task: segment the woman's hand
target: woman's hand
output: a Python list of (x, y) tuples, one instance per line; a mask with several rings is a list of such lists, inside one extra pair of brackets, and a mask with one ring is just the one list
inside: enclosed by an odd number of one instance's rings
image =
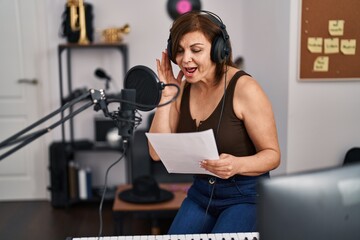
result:
[(227, 179), (237, 174), (238, 174), (237, 166), (233, 165), (237, 162), (238, 162), (235, 156), (228, 154), (224, 154), (223, 152), (218, 160), (205, 160), (201, 161), (200, 166), (206, 170), (214, 174), (223, 179)]
[[(182, 79), (184, 75), (182, 71), (179, 71), (178, 75), (175, 79), (173, 72), (170, 60), (168, 57), (167, 51), (163, 51), (165, 52), (162, 52), (162, 60), (156, 59), (158, 76), (160, 81), (166, 84), (175, 84), (179, 86), (180, 87)], [(176, 93), (177, 89), (174, 87), (167, 87), (162, 90), (162, 96), (165, 97), (173, 97)]]

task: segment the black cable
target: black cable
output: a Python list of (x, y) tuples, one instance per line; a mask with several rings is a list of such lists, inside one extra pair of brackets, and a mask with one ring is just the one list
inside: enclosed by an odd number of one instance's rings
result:
[(210, 207), (212, 201), (215, 188), (216, 182), (216, 178), (213, 178), (213, 177), (208, 180), (210, 182), (208, 183), (212, 185), (212, 186), (209, 202), (208, 202), (205, 213), (203, 222), (202, 231), (204, 231), (204, 227), (206, 222), (206, 218), (208, 214), (208, 211)]
[(169, 86), (173, 86), (177, 88), (177, 92), (173, 98), (169, 101), (162, 104), (157, 105), (156, 107), (161, 107), (171, 103), (174, 102), (179, 95), (180, 93), (180, 87), (176, 84), (164, 84), (164, 87)]
[(224, 86), (224, 92), (222, 101), (222, 105), (219, 119), (216, 133), (216, 137), (218, 137), (220, 127), (223, 114), (225, 104), (226, 92), (227, 76), (227, 74), (228, 66), (226, 65)]
[(119, 159), (114, 162), (114, 163), (110, 165), (106, 171), (104, 184), (103, 191), (99, 207), (99, 230), (98, 238), (99, 240), (102, 235), (103, 225), (102, 213), (102, 209), (105, 196), (107, 188), (107, 184), (108, 174), (111, 168), (117, 164), (120, 160), (124, 158), (127, 148), (128, 142), (127, 140), (123, 140), (123, 152)]
[[(228, 66), (226, 65), (225, 75), (224, 84), (224, 92), (222, 102), (222, 106), (219, 119), (216, 134), (217, 139), (219, 136), (218, 137), (220, 127), (223, 114), (225, 104), (226, 90), (227, 78), (227, 74)], [(204, 228), (207, 214), (208, 214), (208, 211), (213, 198), (214, 191), (216, 182), (216, 178), (212, 179), (213, 178), (209, 179), (209, 183), (213, 185), (211, 192), (210, 198), (206, 209), (204, 218), (203, 227), (201, 228)], [(213, 182), (210, 182), (211, 181)]]

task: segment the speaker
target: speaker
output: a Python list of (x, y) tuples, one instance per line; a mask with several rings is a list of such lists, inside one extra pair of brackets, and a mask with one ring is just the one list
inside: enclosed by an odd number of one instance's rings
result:
[(104, 119), (100, 118), (95, 118), (95, 141), (98, 142), (106, 142), (107, 140), (107, 135), (109, 132), (111, 130), (116, 127), (113, 121), (113, 120)]
[(68, 164), (71, 158), (73, 160), (73, 152), (70, 144), (61, 142), (52, 142), (49, 148), (49, 157), (50, 163), (49, 167), (50, 175), (50, 182), (51, 186), (48, 188), (51, 193), (51, 203), (53, 207), (65, 207), (70, 205), (69, 186)]
[[(203, 10), (198, 10), (199, 14), (203, 14), (219, 27), (221, 34), (218, 35), (213, 39), (211, 47), (211, 60), (216, 63), (222, 63), (227, 60), (227, 56), (228, 57), (230, 53), (229, 36), (227, 32), (226, 27), (219, 16), (212, 12)], [(171, 35), (170, 33), (167, 44), (167, 48), (169, 59), (176, 64), (175, 57), (172, 52), (172, 42)], [(186, 15), (192, 13), (190, 12), (183, 14)]]

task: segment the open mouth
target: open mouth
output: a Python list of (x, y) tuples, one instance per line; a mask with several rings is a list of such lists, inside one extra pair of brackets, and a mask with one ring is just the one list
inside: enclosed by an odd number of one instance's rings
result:
[(198, 69), (196, 67), (192, 67), (190, 68), (185, 68), (186, 73), (191, 74), (192, 74)]

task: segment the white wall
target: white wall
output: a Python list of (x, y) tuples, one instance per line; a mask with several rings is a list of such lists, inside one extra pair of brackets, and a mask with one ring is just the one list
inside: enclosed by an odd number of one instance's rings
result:
[(289, 35), (288, 31), (289, 27), (289, 14), (290, 2), (287, 0), (274, 0), (270, 1), (262, 0), (255, 0), (251, 1), (241, 1), (241, 7), (243, 30), (243, 34), (242, 41), (245, 46), (243, 52), (246, 70), (260, 83), (272, 103), (274, 113), (278, 132), (280, 146), (282, 154), (282, 161), (280, 166), (272, 173), (277, 174), (284, 173), (286, 170), (287, 133), (288, 127), (287, 123), (288, 107), (288, 89), (289, 81), (288, 77), (289, 71), (288, 51), (289, 47)]
[(359, 109), (360, 103), (360, 81), (331, 81), (303, 82), (298, 80), (298, 63), (300, 16), (300, 0), (275, 0), (271, 1), (261, 0), (252, 1), (242, 1), (244, 32), (243, 42), (244, 46), (244, 55), (246, 62), (246, 69), (257, 78), (272, 101), (277, 124), (282, 152), (282, 163), (280, 167), (275, 173), (292, 173), (341, 165), (347, 150), (354, 146), (360, 146), (360, 129), (357, 125), (360, 121), (360, 113)]
[[(359, 146), (360, 129), (358, 125), (360, 119), (359, 102), (360, 82), (301, 82), (297, 80), (298, 58), (298, 38), (300, 0), (256, 0), (248, 1), (228, 0), (224, 1), (214, 0), (202, 0), (203, 8), (219, 14), (227, 27), (233, 45), (234, 57), (243, 56), (245, 60), (245, 69), (260, 82), (273, 104), (282, 152), (282, 163), (277, 172), (295, 172), (337, 165), (342, 162), (346, 150), (355, 145)], [(155, 60), (165, 48), (171, 21), (166, 12), (166, 0), (149, 1), (145, 0), (130, 1), (120, 0), (88, 0), (94, 7), (94, 25), (96, 29), (118, 26), (130, 23), (131, 33), (125, 36), (125, 41), (129, 46), (130, 67), (137, 65), (145, 65), (155, 70)], [(90, 51), (78, 53), (74, 57), (74, 87), (85, 85), (96, 89), (104, 86), (94, 77), (93, 72), (96, 67), (103, 67), (117, 82), (121, 89), (124, 75), (121, 71), (121, 60), (111, 51), (103, 53)], [(64, 43), (65, 39), (59, 38), (58, 33), (61, 21), (61, 16), (66, 0), (48, 0), (46, 8), (48, 13), (47, 30), (48, 45), (46, 51), (49, 57), (49, 76), (48, 93), (45, 97), (49, 111), (59, 107), (57, 47), (59, 43)], [(92, 118), (94, 114), (90, 111), (76, 121), (82, 125), (76, 131), (77, 136), (93, 137)], [(61, 131), (53, 132), (51, 139), (58, 139)]]
[(288, 138), (287, 172), (294, 172), (340, 165), (344, 158), (346, 151), (353, 146), (360, 146), (360, 81), (347, 81), (303, 82), (298, 80), (298, 55), (300, 19), (300, 0), (291, 2), (290, 35), (289, 66), (289, 91)]

